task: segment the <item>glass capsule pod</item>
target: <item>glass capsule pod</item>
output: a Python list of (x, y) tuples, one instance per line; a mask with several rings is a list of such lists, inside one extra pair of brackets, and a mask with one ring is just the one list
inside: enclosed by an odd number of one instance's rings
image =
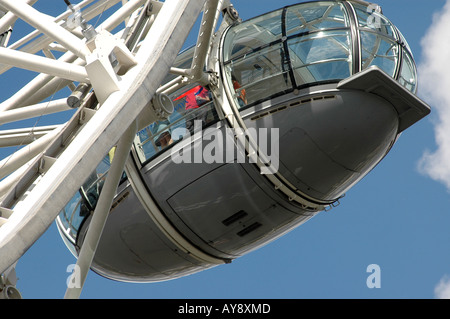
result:
[[(401, 132), (428, 114), (430, 108), (416, 97), (417, 73), (412, 53), (400, 31), (385, 17), (361, 1), (313, 1), (290, 6), (230, 26), (216, 36), (207, 70), (218, 77), (210, 83), (188, 83), (170, 91), (169, 95), (175, 110), (166, 120), (153, 123), (138, 132), (131, 155), (134, 164), (127, 167), (110, 212), (92, 267), (95, 272), (110, 279), (135, 282), (148, 282), (172, 279), (228, 262), (264, 245), (300, 225), (321, 211), (336, 204), (346, 191), (373, 169), (388, 153)], [(108, 155), (56, 220), (64, 241), (76, 257), (81, 247), (112, 156)], [(191, 66), (195, 47), (178, 54), (174, 68), (187, 69)], [(169, 83), (177, 76), (169, 75), (164, 83)]]

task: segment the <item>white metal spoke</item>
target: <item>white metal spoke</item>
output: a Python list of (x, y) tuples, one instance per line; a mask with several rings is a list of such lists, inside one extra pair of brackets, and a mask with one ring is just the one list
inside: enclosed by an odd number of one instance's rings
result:
[[(55, 92), (55, 88), (62, 84), (50, 85), (50, 83), (54, 83), (54, 77), (47, 74), (40, 74), (31, 81), (21, 89), (8, 99), (0, 104), (0, 112), (20, 107), (38, 103), (43, 99), (44, 99)], [(58, 59), (58, 61), (69, 63), (76, 63), (77, 59), (72, 53), (68, 52)], [(49, 92), (47, 95), (37, 94), (40, 90), (42, 94), (42, 92), (45, 90)], [(61, 81), (60, 79), (57, 81)]]
[(6, 111), (0, 113), (0, 125), (13, 122), (50, 114), (68, 110), (70, 109), (67, 103), (66, 99), (57, 100), (28, 106), (17, 109)]
[(123, 7), (118, 10), (100, 25), (99, 29), (100, 28), (110, 31), (120, 24), (123, 20), (133, 12), (136, 10), (146, 2), (146, 0), (131, 0), (126, 3)]
[(61, 44), (78, 56), (83, 59), (90, 53), (85, 44), (77, 37), (56, 23), (48, 16), (39, 12), (27, 4), (23, 2), (15, 0), (0, 0), (0, 6), (4, 7), (36, 28)]
[(0, 63), (8, 64), (37, 72), (44, 73), (74, 81), (89, 83), (88, 75), (83, 67), (60, 61), (42, 57), (35, 55), (22, 52), (5, 48), (0, 48)]
[(39, 155), (32, 159), (24, 165), (21, 167), (17, 169), (7, 177), (2, 180), (0, 184), (0, 201), (4, 199), (4, 196), (12, 189), (14, 189), (14, 186), (17, 185), (26, 172), (33, 164), (37, 159)]
[(91, 221), (90, 225), (77, 261), (76, 271), (81, 272), (78, 274), (74, 272), (74, 276), (79, 276), (79, 286), (68, 287), (65, 296), (66, 299), (72, 299), (79, 298), (85, 281), (100, 240), (117, 188), (124, 170), (125, 164), (129, 155), (132, 144), (134, 140), (137, 129), (135, 122), (125, 133), (120, 140), (114, 153), (114, 157), (103, 187)]
[[(53, 41), (49, 36), (42, 34), (38, 29), (7, 47), (10, 49), (17, 49), (23, 52), (35, 54), (39, 51), (52, 45)], [(84, 10), (83, 14), (88, 21), (101, 14), (104, 10), (108, 9), (118, 3), (120, 0), (99, 0)], [(70, 16), (71, 12), (67, 11), (55, 19), (54, 22), (59, 24), (65, 27), (67, 23), (63, 20)], [(73, 7), (77, 9), (82, 8), (96, 0), (87, 0), (89, 1), (85, 1)], [(0, 65), (0, 74), (5, 72), (11, 67), (6, 65)], [(67, 49), (63, 50), (67, 52)], [(64, 46), (60, 46), (60, 48)]]
[[(19, 18), (11, 12), (7, 12), (0, 20), (0, 33), (6, 32), (16, 21)], [(25, 3), (29, 4), (27, 5), (32, 5), (38, 1), (36, 0), (25, 0)]]
[[(43, 151), (46, 147), (56, 136), (60, 132), (61, 126), (49, 132), (43, 132), (46, 134), (41, 137), (35, 141), (16, 152), (12, 155), (0, 161), (0, 179), (5, 177), (28, 162), (32, 158), (36, 156)], [(13, 140), (8, 146), (16, 144), (17, 142), (24, 141), (26, 142), (26, 138), (30, 138), (34, 139), (33, 133), (31, 134), (25, 131), (25, 133), (19, 132), (6, 137), (10, 140)], [(38, 136), (41, 134), (37, 133), (35, 134)], [(0, 140), (4, 137), (0, 137)]]

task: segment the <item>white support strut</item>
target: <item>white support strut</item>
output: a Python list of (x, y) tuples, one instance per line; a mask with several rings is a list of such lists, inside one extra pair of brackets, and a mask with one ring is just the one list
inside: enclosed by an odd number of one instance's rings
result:
[(15, 0), (0, 0), (0, 5), (24, 20), (25, 21), (61, 44), (78, 56), (83, 59), (90, 53), (84, 42), (74, 35), (54, 22), (52, 18), (47, 15), (43, 14), (24, 2)]
[(89, 83), (88, 75), (83, 67), (68, 63), (52, 59), (42, 57), (31, 54), (9, 49), (5, 48), (0, 48), (0, 63), (16, 66), (33, 71), (44, 73), (78, 82)]
[(100, 240), (115, 194), (125, 167), (125, 164), (130, 153), (130, 149), (133, 143), (137, 130), (136, 122), (130, 126), (130, 127), (120, 140), (116, 148), (110, 169), (107, 176), (92, 218), (90, 222), (88, 231), (79, 254), (75, 270), (80, 272), (79, 274), (75, 273), (72, 275), (79, 278), (78, 285), (74, 285), (67, 288), (65, 296), (65, 299), (75, 299), (79, 298), (89, 270)]
[[(123, 75), (120, 81), (120, 89), (110, 94), (101, 107), (85, 125), (79, 133), (24, 200), (18, 203), (14, 208), (14, 212), (5, 224), (0, 229), (0, 273), (4, 272), (8, 267), (18, 260), (47, 229), (65, 205), (84, 182), (86, 178), (109, 151), (119, 140), (151, 99), (171, 67), (187, 36), (194, 24), (206, 0), (166, 0), (162, 8), (136, 56), (137, 65)], [(10, 3), (15, 1), (0, 0), (0, 4), (6, 2)]]
[(40, 103), (35, 105), (31, 105), (17, 109), (8, 111), (0, 112), (0, 126), (6, 123), (10, 123), (16, 121), (24, 120), (30, 118), (63, 111), (71, 109), (67, 104), (67, 99), (61, 99), (55, 101)]
[[(62, 128), (60, 125), (59, 127), (55, 127), (44, 135), (28, 145), (22, 148), (10, 156), (0, 161), (0, 179), (5, 177), (27, 163), (30, 159), (36, 156), (45, 150), (46, 146), (55, 138)], [(26, 137), (21, 134), (17, 138), (13, 138), (25, 141)], [(26, 133), (26, 136), (30, 136), (30, 133)]]
[(223, 0), (210, 0), (205, 3), (204, 14), (201, 24), (191, 67), (191, 74), (188, 74), (195, 80), (200, 80), (203, 73), (203, 67), (204, 69), (207, 54), (209, 53), (211, 40), (214, 30), (213, 26), (215, 26), (219, 18), (221, 9), (223, 5)]

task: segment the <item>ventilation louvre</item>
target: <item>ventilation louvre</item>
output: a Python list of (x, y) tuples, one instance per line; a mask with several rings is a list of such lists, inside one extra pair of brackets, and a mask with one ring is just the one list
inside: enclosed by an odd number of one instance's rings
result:
[(241, 210), (236, 213), (232, 215), (221, 222), (226, 226), (230, 226), (232, 224), (245, 217), (248, 215), (245, 211)]
[(238, 236), (243, 237), (248, 234), (254, 231), (260, 227), (262, 226), (262, 224), (258, 222), (256, 222), (254, 223), (237, 233)]

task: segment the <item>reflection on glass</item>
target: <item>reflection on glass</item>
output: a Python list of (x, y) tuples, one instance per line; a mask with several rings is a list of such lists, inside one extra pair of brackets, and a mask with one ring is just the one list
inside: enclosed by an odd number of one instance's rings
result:
[[(376, 66), (397, 80), (410, 90), (415, 90), (415, 66), (407, 43), (392, 23), (380, 13), (373, 10), (374, 6), (367, 6), (354, 2), (348, 2), (346, 7), (342, 2), (332, 1), (320, 1), (304, 3), (287, 7), (231, 27), (224, 37), (223, 46), (224, 69), (227, 76), (227, 84), (238, 108), (242, 108), (293, 91), (298, 88), (319, 83), (337, 82), (350, 76), (355, 72)], [(403, 68), (400, 56), (403, 46), (406, 53)], [(246, 103), (241, 97), (243, 91), (246, 96)], [(403, 74), (403, 79), (398, 78)]]
[(234, 89), (236, 99), (242, 95), (242, 90), (245, 90), (245, 96), (246, 103), (243, 103), (242, 96), (238, 103), (245, 105), (255, 102), (263, 97), (270, 96), (276, 93), (288, 90), (292, 87), (291, 81), (288, 73), (289, 69), (286, 61), (287, 57), (282, 42), (249, 54), (244, 57), (238, 58), (226, 68), (230, 71), (229, 76), (230, 83)]
[(63, 224), (64, 228), (70, 236), (72, 238), (76, 238), (79, 228), (84, 218), (81, 213), (81, 207), (83, 200), (79, 190), (75, 195), (65, 207), (59, 216), (60, 220)]
[(411, 56), (407, 51), (403, 49), (403, 59), (401, 73), (400, 71), (399, 83), (409, 90), (414, 93), (417, 91), (417, 73), (415, 65), (413, 60)]
[(362, 62), (362, 70), (374, 65), (377, 66), (388, 74), (393, 77), (396, 71), (398, 60), (398, 56), (399, 52), (398, 45), (395, 41), (375, 33), (362, 31), (360, 32), (361, 38)]
[(291, 60), (295, 73), (297, 86), (313, 82), (338, 79), (342, 79), (350, 76), (352, 64), (350, 58), (350, 37), (348, 31), (322, 31), (288, 41)]
[[(292, 90), (297, 87), (322, 81), (338, 80), (348, 77), (351, 73), (352, 61), (349, 19), (342, 3), (326, 1), (307, 3), (288, 7), (248, 21), (231, 28), (224, 39), (224, 51), (225, 67), (228, 77), (228, 85), (232, 88), (235, 99), (240, 108)], [(241, 95), (243, 91), (246, 96), (245, 102)]]
[(371, 6), (367, 7), (356, 3), (352, 3), (353, 6), (357, 15), (359, 27), (362, 29), (369, 29), (380, 33), (384, 35), (392, 38), (396, 38), (396, 33), (393, 25), (389, 20), (380, 13), (376, 12)]
[(153, 123), (139, 132), (137, 136), (139, 141), (135, 145), (139, 148), (141, 156), (141, 162), (145, 162), (185, 137), (194, 133), (195, 123), (201, 123), (202, 128), (203, 127), (219, 119), (209, 91), (205, 88), (198, 85), (177, 91), (171, 95), (174, 105), (174, 113), (166, 120)]
[[(94, 172), (93, 171), (85, 182), (59, 214), (58, 221), (62, 227), (65, 236), (74, 246), (80, 228), (87, 217), (94, 211), (101, 191), (113, 158), (115, 149), (114, 147), (100, 163)], [(125, 172), (124, 174), (122, 178), (125, 178)]]
[(295, 34), (311, 32), (333, 28), (346, 28), (349, 24), (347, 16), (341, 3), (336, 2), (332, 3), (328, 2), (318, 2), (316, 3), (306, 3), (302, 5), (289, 7), (286, 14), (286, 32), (288, 37)]
[(278, 10), (266, 15), (252, 19), (250, 23), (242, 23), (229, 30), (227, 37), (225, 40), (225, 46), (228, 49), (224, 51), (225, 56), (224, 57), (225, 61), (238, 58), (246, 54), (251, 53), (254, 48), (258, 48), (269, 44), (282, 38), (282, 31), (280, 22), (282, 15), (282, 10)]

